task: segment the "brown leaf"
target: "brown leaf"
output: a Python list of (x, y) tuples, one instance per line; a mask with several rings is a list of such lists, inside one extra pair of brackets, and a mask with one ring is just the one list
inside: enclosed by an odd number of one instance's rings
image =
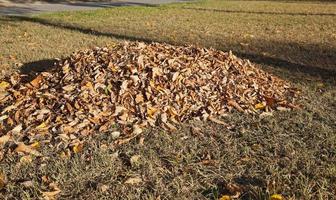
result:
[(210, 116), (208, 118), (209, 120), (218, 124), (224, 125), (227, 126), (229, 125), (223, 121), (220, 120)]
[(242, 110), (242, 108), (237, 102), (233, 100), (229, 100), (228, 103), (228, 105), (233, 107), (237, 109), (239, 112), (243, 112), (244, 113), (245, 112), (243, 108)]
[(36, 88), (38, 88), (42, 82), (43, 81), (43, 77), (41, 73), (40, 75), (39, 75), (34, 79), (30, 82), (30, 85)]
[(56, 190), (54, 191), (42, 192), (42, 194), (45, 200), (52, 200), (56, 199), (56, 195), (57, 195), (62, 191), (60, 190)]
[(41, 156), (41, 154), (30, 146), (28, 146), (23, 143), (19, 143), (15, 149), (15, 150), (13, 151), (22, 153), (31, 154), (37, 156)]
[(136, 184), (140, 184), (142, 181), (142, 179), (138, 177), (132, 177), (134, 178), (129, 178), (123, 183), (127, 184), (134, 185)]
[(2, 189), (6, 186), (7, 182), (7, 180), (5, 174), (1, 173), (0, 174), (0, 189)]
[(11, 136), (9, 135), (4, 135), (0, 137), (0, 145), (6, 144), (11, 138)]

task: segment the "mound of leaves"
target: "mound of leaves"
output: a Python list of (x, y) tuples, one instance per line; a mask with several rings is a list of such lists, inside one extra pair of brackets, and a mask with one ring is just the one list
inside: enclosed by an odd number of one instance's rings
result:
[(157, 43), (147, 44), (135, 42), (127, 42), (108, 48), (96, 48), (89, 50), (76, 52), (69, 57), (58, 62), (52, 71), (41, 73), (32, 80), (27, 82), (24, 75), (15, 74), (0, 82), (0, 142), (7, 153), (16, 152), (39, 154), (36, 148), (42, 145), (53, 147), (57, 151), (78, 152), (87, 138), (94, 134), (111, 134), (120, 138), (114, 142), (120, 144), (126, 142), (141, 133), (144, 127), (157, 126), (174, 131), (177, 124), (190, 119), (209, 120), (226, 125), (220, 118), (233, 110), (248, 114), (270, 115), (274, 110), (289, 110), (296, 107), (297, 90), (288, 83), (257, 68), (247, 60), (239, 59), (232, 54), (212, 49), (198, 48), (191, 46), (175, 46)]

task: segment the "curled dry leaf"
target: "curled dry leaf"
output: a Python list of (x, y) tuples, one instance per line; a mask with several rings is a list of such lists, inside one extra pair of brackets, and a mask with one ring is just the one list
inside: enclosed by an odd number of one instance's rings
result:
[(255, 109), (259, 109), (260, 110), (265, 108), (266, 107), (264, 103), (259, 103), (255, 105)]
[[(27, 83), (22, 79), (22, 75), (17, 73), (0, 81), (0, 133), (5, 133), (13, 136), (17, 142), (34, 141), (50, 141), (49, 146), (65, 157), (70, 157), (71, 152), (80, 152), (82, 146), (78, 144), (79, 137), (83, 143), (91, 134), (109, 133), (119, 126), (125, 138), (116, 140), (114, 144), (124, 144), (143, 132), (146, 126), (158, 126), (173, 131), (177, 131), (176, 124), (192, 119), (210, 120), (228, 127), (225, 123), (217, 119), (226, 115), (234, 109), (242, 113), (259, 114), (266, 111), (271, 113), (275, 110), (292, 109), (300, 108), (297, 104), (299, 91), (292, 87), (289, 83), (263, 71), (248, 61), (236, 57), (232, 53), (192, 46), (177, 46), (161, 43), (153, 43), (125, 42), (106, 48), (97, 48), (76, 52), (62, 60), (58, 60), (52, 71), (39, 73), (32, 81)], [(21, 143), (16, 150), (27, 153), (37, 153), (34, 146), (25, 146)], [(1, 136), (4, 142), (8, 140), (8, 136)]]
[(39, 87), (41, 83), (43, 78), (42, 74), (39, 75), (34, 79), (30, 82), (30, 85), (36, 88), (38, 88)]
[(233, 100), (229, 100), (228, 103), (228, 105), (234, 107), (235, 108), (240, 112), (244, 113), (245, 111), (237, 102)]
[(223, 121), (220, 120), (213, 117), (208, 117), (209, 120), (218, 124), (225, 125), (227, 126), (228, 124)]
[(142, 179), (139, 177), (135, 177), (131, 178), (128, 178), (125, 182), (125, 184), (128, 184), (133, 185), (138, 184), (142, 182)]
[(52, 191), (42, 192), (43, 198), (46, 200), (52, 200), (56, 199), (56, 195), (60, 193), (62, 191), (60, 190), (54, 190), (56, 191)]
[(61, 191), (58, 186), (54, 183), (50, 183), (49, 185), (49, 189), (52, 191), (48, 191), (42, 192), (43, 198), (46, 200), (52, 200), (56, 199), (56, 195), (60, 193)]
[(282, 195), (278, 194), (273, 194), (272, 196), (271, 194), (270, 200), (283, 200), (284, 199)]
[(7, 180), (5, 174), (4, 175), (1, 171), (0, 174), (0, 189), (3, 189), (6, 185), (7, 184)]
[(0, 145), (2, 145), (6, 143), (10, 140), (11, 136), (9, 135), (3, 135), (5, 136), (1, 136), (0, 139)]
[(34, 149), (30, 146), (26, 145), (23, 143), (19, 143), (15, 149), (14, 151), (17, 152), (29, 154), (36, 156), (41, 156), (41, 155), (38, 151)]

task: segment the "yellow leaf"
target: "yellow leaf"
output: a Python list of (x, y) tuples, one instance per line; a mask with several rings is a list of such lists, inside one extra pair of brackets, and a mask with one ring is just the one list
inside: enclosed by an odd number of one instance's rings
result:
[(147, 109), (147, 113), (149, 117), (152, 117), (157, 111), (157, 109), (153, 107), (148, 107)]
[(45, 122), (42, 122), (41, 124), (36, 127), (36, 129), (45, 129), (47, 126)]
[(69, 159), (71, 155), (70, 151), (63, 151), (60, 153), (60, 157), (63, 159)]
[(255, 105), (255, 109), (264, 109), (265, 107), (264, 103), (259, 103)]
[(316, 86), (320, 87), (324, 87), (324, 83), (321, 82), (316, 84), (318, 85)]
[(8, 82), (3, 81), (1, 82), (0, 83), (0, 89), (5, 89), (11, 86), (10, 85)]
[(37, 141), (36, 141), (30, 145), (33, 149), (36, 149), (40, 147), (40, 143)]
[(70, 70), (69, 65), (70, 64), (67, 64), (63, 66), (62, 69), (64, 74), (70, 73), (69, 72)]
[(23, 163), (28, 163), (32, 162), (32, 157), (29, 155), (25, 155), (27, 156), (23, 156), (20, 158), (20, 162)]
[(87, 82), (85, 86), (85, 87), (89, 89), (94, 90), (93, 84), (91, 82)]
[(230, 196), (226, 195), (224, 195), (218, 200), (230, 200), (231, 199)]
[(61, 190), (55, 190), (57, 191), (46, 192), (42, 192), (43, 196), (45, 200), (49, 200), (56, 199), (55, 196), (61, 192)]
[(82, 151), (83, 149), (83, 144), (81, 143), (77, 143), (79, 144), (75, 144), (73, 147), (73, 151), (74, 153), (78, 153)]
[(282, 200), (285, 199), (281, 196), (283, 195), (277, 194), (273, 194), (270, 198), (270, 200)]
[(159, 91), (159, 92), (166, 93), (165, 89), (163, 87), (159, 86), (158, 85), (155, 89)]

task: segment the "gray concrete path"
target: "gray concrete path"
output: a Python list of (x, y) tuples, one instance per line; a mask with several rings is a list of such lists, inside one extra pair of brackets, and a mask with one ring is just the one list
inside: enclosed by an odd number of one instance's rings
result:
[(180, 2), (184, 2), (189, 0), (114, 0), (98, 2), (96, 1), (71, 1), (73, 2), (65, 1), (55, 1), (51, 2), (45, 1), (39, 1), (24, 3), (26, 1), (16, 1), (0, 0), (0, 15), (27, 15), (43, 13), (48, 12), (67, 11), (84, 10), (90, 10), (109, 7), (123, 6), (138, 5), (156, 5), (165, 3)]

